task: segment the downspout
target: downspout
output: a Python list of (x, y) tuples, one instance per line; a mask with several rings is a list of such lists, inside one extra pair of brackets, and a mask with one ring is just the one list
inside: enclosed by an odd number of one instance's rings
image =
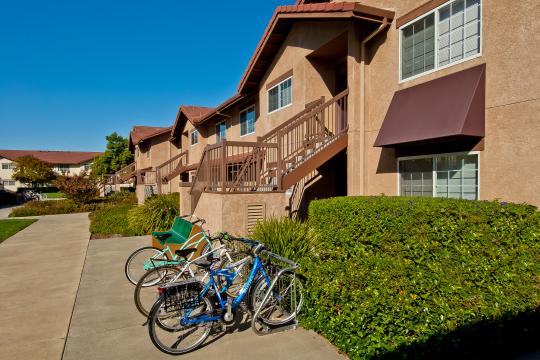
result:
[(381, 25), (375, 30), (362, 40), (361, 45), (361, 67), (360, 71), (361, 85), (361, 91), (360, 104), (361, 108), (360, 117), (360, 132), (362, 139), (362, 148), (360, 152), (360, 162), (361, 166), (360, 173), (360, 194), (365, 196), (365, 167), (365, 111), (365, 70), (366, 48), (366, 44), (373, 38), (390, 25), (389, 24), (388, 19), (385, 17)]

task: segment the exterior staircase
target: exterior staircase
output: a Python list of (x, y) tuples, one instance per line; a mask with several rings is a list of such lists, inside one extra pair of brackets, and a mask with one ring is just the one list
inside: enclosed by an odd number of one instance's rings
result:
[(283, 191), (291, 187), (347, 147), (347, 105), (348, 89), (325, 102), (322, 98), (307, 105), (305, 109), (269, 132), (255, 142), (223, 141), (218, 144), (207, 146), (203, 152), (191, 190), (193, 212), (200, 197), (203, 192), (229, 193), (270, 192)]

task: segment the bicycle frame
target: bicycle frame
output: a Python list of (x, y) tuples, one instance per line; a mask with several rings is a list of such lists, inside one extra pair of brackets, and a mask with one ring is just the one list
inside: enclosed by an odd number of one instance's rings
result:
[[(254, 260), (253, 267), (247, 280), (240, 291), (237, 297), (234, 298), (231, 305), (231, 310), (236, 310), (245, 297), (248, 293), (249, 289), (259, 273), (261, 273), (267, 284), (270, 284), (271, 282), (258, 255), (255, 255)], [(229, 269), (210, 270), (210, 279), (200, 294), (200, 299), (204, 297), (212, 287), (215, 292), (221, 309), (225, 309), (227, 305), (227, 300), (222, 297), (222, 293), (226, 291), (227, 287), (219, 289), (214, 279), (215, 276), (223, 276), (229, 280), (233, 280), (238, 275), (238, 271), (233, 273)], [(181, 325), (187, 325), (220, 320), (222, 316), (216, 315), (211, 316), (205, 315), (198, 316), (194, 318), (188, 318), (192, 310), (190, 310), (181, 320)]]
[[(149, 262), (145, 260), (145, 264), (143, 266), (144, 270), (148, 271), (160, 266), (175, 265), (180, 265), (183, 261), (179, 259), (178, 255), (174, 254), (171, 249), (169, 245), (168, 245), (162, 250), (161, 254), (167, 257), (167, 253), (169, 253), (169, 257), (173, 260), (162, 260), (155, 257), (151, 258)], [(205, 231), (200, 231), (189, 238), (179, 249), (184, 249), (188, 247), (193, 247), (198, 248), (201, 242), (205, 241), (211, 250), (213, 251), (211, 242), (207, 235)], [(200, 239), (194, 242), (191, 242), (192, 239), (199, 235), (203, 235)], [(192, 257), (194, 253), (192, 253), (185, 259), (189, 261)], [(202, 257), (201, 256), (193, 261)], [(155, 264), (159, 262), (159, 265)], [(184, 268), (182, 271), (186, 270)], [(191, 273), (192, 277), (194, 275)]]

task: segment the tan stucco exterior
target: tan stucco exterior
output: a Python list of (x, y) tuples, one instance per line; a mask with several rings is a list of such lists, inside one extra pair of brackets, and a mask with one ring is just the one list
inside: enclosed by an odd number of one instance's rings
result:
[[(538, 64), (540, 57), (540, 23), (535, 16), (540, 10), (539, 1), (482, 0), (481, 54), (443, 69), (399, 82), (399, 43), (400, 31), (396, 26), (396, 19), (424, 4), (426, 0), (364, 0), (362, 4), (393, 11), (395, 16), (386, 27), (377, 28), (380, 24), (348, 20), (302, 20), (293, 24), (263, 76), (256, 91), (198, 126), (199, 144), (190, 145), (190, 134), (194, 127), (189, 120), (181, 131), (181, 147), (189, 151), (189, 164), (198, 164), (205, 146), (217, 143), (216, 124), (224, 120), (227, 125), (226, 138), (231, 141), (254, 141), (303, 110), (307, 104), (322, 97), (327, 100), (338, 94), (345, 73), (344, 84), (348, 90), (348, 128), (346, 152), (329, 161), (326, 168), (320, 167), (299, 183), (302, 190), (289, 189), (289, 193), (220, 194), (203, 193), (195, 209), (195, 214), (206, 218), (210, 228), (242, 233), (246, 231), (243, 206), (249, 202), (275, 202), (267, 213), (286, 214), (305, 206), (305, 200), (297, 199), (297, 194), (314, 198), (338, 195), (343, 182), (347, 195), (398, 195), (397, 157), (395, 149), (375, 147), (374, 144), (395, 92), (482, 64), (486, 65), (485, 98), (485, 137), (477, 149), (479, 153), (479, 199), (525, 202), (540, 206), (540, 157), (540, 122), (539, 115), (540, 75)], [(292, 71), (292, 104), (272, 113), (268, 113), (268, 86)], [(240, 112), (253, 104), (256, 112), (255, 132), (245, 136), (240, 135)], [(169, 191), (180, 191), (182, 213), (191, 212), (190, 187), (171, 181)], [(151, 167), (164, 160), (158, 140), (152, 153)], [(363, 45), (363, 41), (375, 30), (381, 31)], [(149, 163), (142, 159), (140, 167)]]

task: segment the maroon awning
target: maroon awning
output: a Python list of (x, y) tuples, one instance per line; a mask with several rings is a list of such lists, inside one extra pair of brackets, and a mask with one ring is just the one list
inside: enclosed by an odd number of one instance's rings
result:
[(410, 145), (415, 143), (432, 142), (438, 139), (446, 141), (459, 138), (473, 137), (480, 138), (484, 137), (485, 119), (485, 63), (478, 66), (399, 91), (395, 93), (374, 145), (378, 147), (397, 147), (401, 145)]

